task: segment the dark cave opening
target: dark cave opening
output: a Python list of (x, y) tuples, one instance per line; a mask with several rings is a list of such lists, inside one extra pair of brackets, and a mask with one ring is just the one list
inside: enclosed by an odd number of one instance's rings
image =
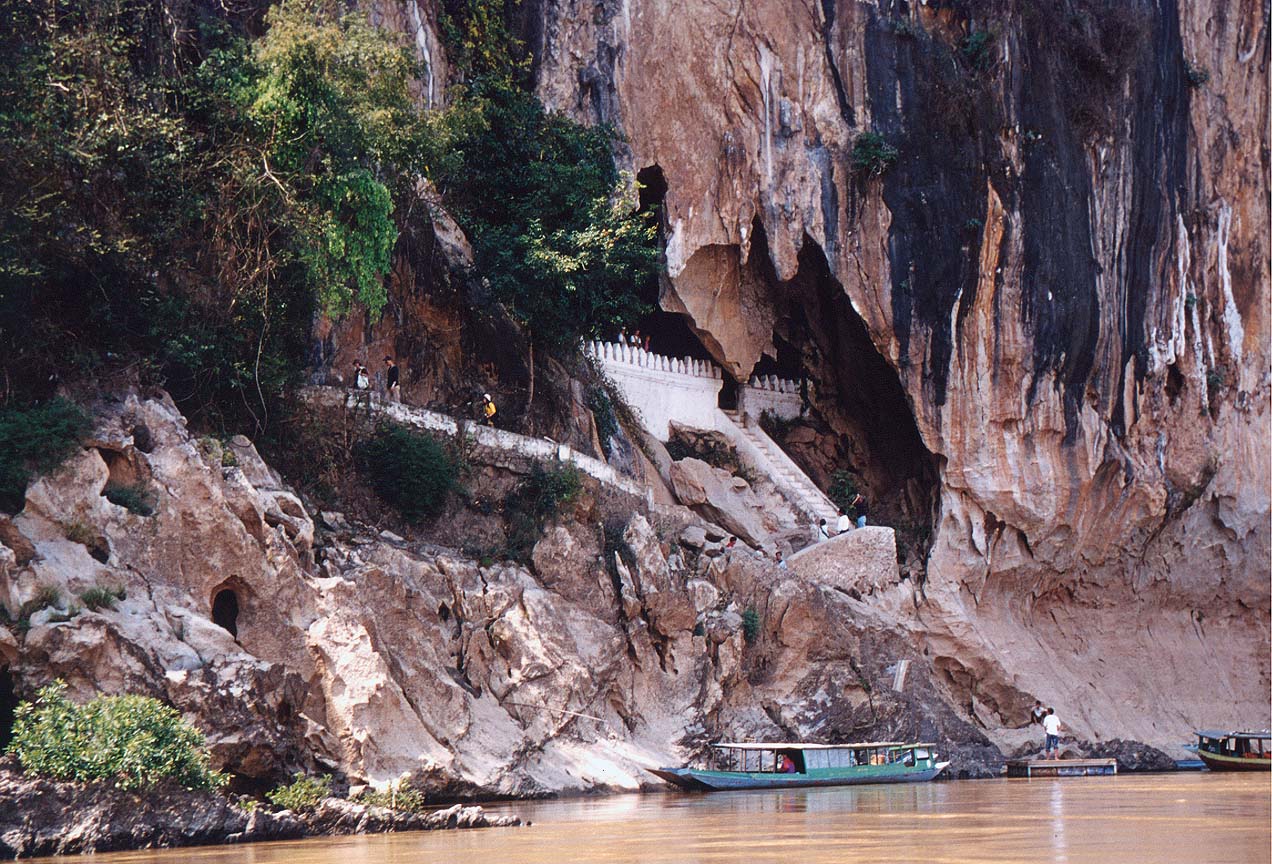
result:
[(238, 618), (240, 609), (238, 595), (232, 588), (221, 588), (215, 592), (212, 605), (212, 618), (213, 622), (227, 631), (237, 639), (238, 635)]
[(14, 680), (8, 667), (0, 667), (0, 752), (7, 748), (12, 736), (15, 713), (19, 701), (16, 694), (16, 688)]
[(920, 541), (931, 522), (939, 484), (935, 459), (923, 443), (910, 403), (898, 373), (875, 346), (864, 321), (831, 271), (818, 244), (807, 237), (799, 254), (797, 275), (787, 283), (779, 283), (768, 264), (772, 295), (779, 306), (775, 340), (778, 356), (756, 364), (758, 373), (809, 378), (813, 416), (806, 422), (818, 432), (814, 438), (787, 437), (796, 444), (787, 448), (824, 491), (829, 488), (837, 471), (847, 471), (871, 504), (871, 520), (899, 528), (899, 547), (906, 545), (904, 532)]

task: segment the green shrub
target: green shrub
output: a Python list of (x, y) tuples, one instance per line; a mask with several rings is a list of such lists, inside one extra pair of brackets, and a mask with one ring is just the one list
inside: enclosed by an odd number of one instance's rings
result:
[(536, 463), (531, 472), (505, 499), (504, 513), (507, 524), (507, 553), (514, 560), (526, 561), (542, 533), (545, 524), (556, 516), (562, 507), (574, 501), (582, 490), (580, 472), (570, 463), (547, 469)]
[(963, 39), (960, 45), (960, 52), (971, 68), (981, 72), (986, 71), (992, 67), (994, 62), (995, 36), (990, 31), (978, 30), (970, 33)]
[(858, 493), (855, 477), (849, 472), (841, 469), (836, 471), (832, 474), (830, 487), (827, 495), (839, 510), (845, 513), (849, 513), (853, 501)]
[(392, 424), (383, 424), (371, 440), (361, 443), (355, 450), (359, 467), (369, 478), (376, 491), (385, 502), (396, 509), (407, 522), (416, 523), (441, 512), (449, 492), (457, 487), (457, 468), (442, 442), (429, 435), (412, 431), (404, 427)]
[(76, 405), (64, 399), (56, 398), (42, 405), (25, 408), (10, 405), (0, 406), (0, 509), (15, 513), (23, 507), (25, 490), (32, 474), (51, 471), (73, 452), (90, 425), (88, 416)]
[(371, 789), (365, 791), (359, 799), (360, 803), (370, 806), (381, 807), (401, 812), (421, 813), (430, 809), (425, 796), (420, 790), (413, 788), (405, 788), (395, 785), (383, 791)]
[(93, 586), (80, 594), (80, 599), (84, 606), (94, 611), (103, 608), (112, 608), (117, 601), (125, 599), (126, 593), (122, 587), (114, 588), (106, 588), (99, 586)]
[(498, 300), (526, 325), (533, 340), (554, 351), (572, 350), (582, 338), (597, 337), (633, 325), (646, 310), (637, 290), (657, 278), (657, 220), (628, 203), (635, 197), (615, 166), (611, 150), (617, 138), (609, 126), (586, 127), (560, 114), (549, 113), (533, 93), (505, 72), (493, 70), (475, 77), (453, 95), (452, 106), (434, 121), (436, 155), (429, 172), (447, 205), (472, 242), (476, 264)]
[(80, 521), (71, 521), (63, 525), (63, 534), (67, 540), (86, 546), (94, 546), (97, 542), (97, 534), (89, 525)]
[(282, 785), (269, 792), (266, 797), (275, 806), (295, 812), (303, 812), (312, 811), (325, 798), (330, 796), (332, 780), (330, 775), (313, 776), (296, 774), (291, 784)]
[(102, 494), (112, 503), (124, 507), (136, 516), (149, 517), (155, 513), (155, 495), (145, 484), (141, 483), (121, 486), (107, 486)]
[(760, 618), (757, 610), (753, 607), (748, 607), (744, 612), (742, 616), (742, 628), (745, 641), (749, 645), (754, 644), (758, 639), (760, 632)]
[(170, 779), (189, 789), (215, 789), (225, 784), (226, 776), (212, 770), (202, 735), (183, 720), (176, 710), (150, 697), (132, 695), (108, 697), (102, 695), (82, 705), (73, 704), (65, 695), (65, 684), (59, 681), (40, 689), (34, 702), (22, 702), (16, 710), (10, 749), (27, 772), (55, 779), (78, 781), (109, 780), (120, 789), (137, 789)]
[(854, 169), (873, 175), (880, 175), (895, 162), (899, 154), (896, 148), (886, 142), (882, 136), (872, 131), (867, 131), (858, 135), (854, 142), (851, 154), (851, 161)]

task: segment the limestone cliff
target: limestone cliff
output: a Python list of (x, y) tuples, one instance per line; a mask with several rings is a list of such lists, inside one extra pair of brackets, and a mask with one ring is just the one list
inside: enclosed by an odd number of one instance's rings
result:
[[(1269, 683), (1268, 4), (1257, 0), (1194, 3), (1073, 0), (1057, 3), (767, 0), (684, 5), (658, 0), (536, 3), (527, 32), (545, 102), (585, 119), (615, 123), (626, 135), (628, 166), (663, 188), (667, 273), (661, 306), (683, 314), (718, 361), (743, 381), (763, 356), (791, 355), (813, 380), (822, 464), (850, 464), (891, 517), (931, 524), (925, 584), (885, 600), (987, 727), (1011, 723), (1027, 690), (1057, 704), (1081, 731), (1180, 742), (1197, 723), (1266, 725)], [(854, 148), (873, 131), (898, 152), (890, 168)]]
[[(704, 528), (683, 507), (649, 510), (637, 501), (616, 501), (614, 531), (602, 530), (605, 491), (589, 487), (574, 512), (548, 526), (527, 565), (476, 560), (327, 513), (317, 520), (243, 437), (223, 446), (190, 434), (167, 394), (131, 392), (96, 406), (92, 440), (61, 469), (32, 485), (22, 514), (0, 525), (0, 602), (20, 620), (0, 626), (0, 671), (24, 696), (55, 677), (66, 680), (76, 698), (99, 692), (151, 694), (172, 703), (208, 734), (215, 762), (245, 782), (269, 783), (300, 769), (334, 771), (353, 781), (387, 782), (406, 774), (436, 797), (523, 795), (635, 787), (652, 779), (641, 769), (682, 761), (705, 741), (731, 735), (816, 737), (874, 735), (935, 739), (960, 758), (959, 770), (977, 774), (1001, 754), (960, 716), (930, 666), (889, 621), (835, 586), (800, 578), (743, 549), (726, 553), (721, 532)], [(149, 490), (151, 516), (112, 503), (105, 494), (122, 483)], [(82, 595), (97, 586), (124, 598), (95, 608)], [(682, 537), (686, 552), (669, 562), (661, 536)], [(904, 659), (915, 667), (898, 681), (894, 668)], [(749, 634), (743, 617), (754, 608), (758, 626)]]

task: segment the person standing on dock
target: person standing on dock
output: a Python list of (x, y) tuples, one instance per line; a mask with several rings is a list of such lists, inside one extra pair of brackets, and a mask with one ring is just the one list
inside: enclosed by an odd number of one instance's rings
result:
[(1063, 727), (1053, 708), (1048, 708), (1043, 723), (1045, 735), (1045, 758), (1050, 759), (1058, 757), (1059, 737)]

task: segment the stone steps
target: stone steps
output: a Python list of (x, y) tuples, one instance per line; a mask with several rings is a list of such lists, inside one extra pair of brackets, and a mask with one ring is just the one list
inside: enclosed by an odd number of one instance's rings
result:
[(832, 524), (838, 516), (838, 511), (826, 496), (772, 439), (757, 426), (749, 425), (745, 417), (735, 410), (723, 410), (723, 412), (749, 444), (757, 450), (771, 464), (770, 477), (781, 490), (794, 499), (794, 503), (814, 520), (823, 518)]

